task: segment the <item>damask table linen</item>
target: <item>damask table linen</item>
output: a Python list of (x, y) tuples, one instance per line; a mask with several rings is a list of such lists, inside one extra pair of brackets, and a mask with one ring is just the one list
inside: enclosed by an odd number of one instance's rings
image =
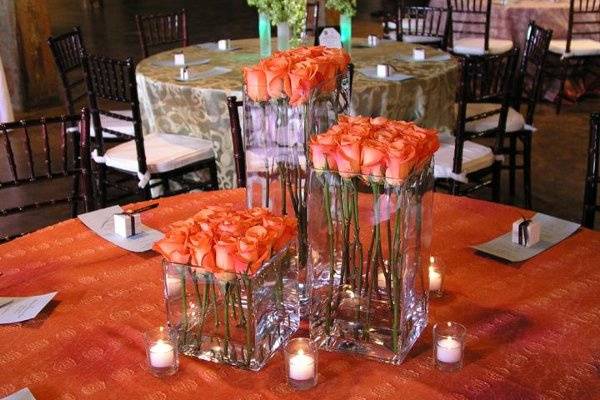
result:
[[(236, 95), (241, 101), (242, 91), (242, 68), (259, 62), (259, 39), (245, 39), (232, 42), (232, 47), (237, 50), (222, 51), (196, 46), (160, 53), (144, 60), (137, 66), (137, 83), (145, 134), (152, 133), (171, 133), (198, 136), (212, 141), (217, 160), (219, 185), (222, 189), (235, 187), (235, 172), (228, 111), (226, 101), (227, 96)], [(401, 73), (415, 77), (401, 82), (393, 82), (369, 78), (359, 73), (355, 73), (351, 111), (356, 114), (382, 116), (397, 119), (413, 120), (424, 126), (447, 130), (453, 126), (455, 118), (453, 105), (458, 75), (458, 65), (455, 60), (419, 63), (396, 60), (398, 56), (412, 54), (413, 45), (395, 42), (381, 42), (377, 48), (366, 48), (366, 39), (355, 39), (351, 55), (357, 71), (363, 67), (372, 67), (384, 62), (392, 64)], [(210, 59), (208, 64), (190, 66), (191, 75), (218, 67), (229, 68), (231, 72), (208, 78), (184, 82), (178, 81), (179, 67), (165, 67), (165, 62), (172, 62), (175, 51), (183, 51), (187, 60), (192, 63)]]
[[(63, 222), (0, 246), (0, 294), (4, 296), (30, 295), (59, 290), (55, 300), (32, 322), (0, 326), (0, 397), (28, 386), (38, 400), (107, 399), (161, 400), (166, 399), (266, 400), (284, 399), (301, 400), (494, 399), (599, 399), (600, 393), (599, 367), (600, 363), (600, 267), (600, 233), (584, 229), (536, 258), (520, 264), (506, 264), (477, 254), (468, 246), (483, 242), (509, 230), (513, 221), (531, 213), (507, 206), (435, 193), (433, 252), (447, 263), (444, 298), (431, 300), (430, 324), (402, 366), (391, 366), (344, 354), (320, 352), (319, 385), (308, 392), (292, 392), (285, 383), (281, 353), (263, 371), (256, 373), (182, 357), (179, 374), (165, 379), (155, 378), (147, 371), (142, 332), (165, 322), (160, 255), (152, 253), (129, 253), (100, 239), (75, 219)], [(170, 222), (188, 217), (206, 204), (244, 203), (244, 190), (236, 190), (184, 195), (160, 200), (160, 207), (144, 214), (143, 223), (164, 231)], [(431, 326), (442, 319), (463, 322), (468, 330), (464, 369), (455, 373), (443, 373), (434, 369), (431, 354)]]

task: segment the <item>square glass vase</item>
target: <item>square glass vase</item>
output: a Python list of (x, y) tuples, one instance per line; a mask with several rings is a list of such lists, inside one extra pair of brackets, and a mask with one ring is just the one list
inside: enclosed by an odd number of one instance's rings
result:
[(295, 247), (290, 245), (279, 252), (269, 260), (253, 275), (234, 273), (212, 273), (203, 268), (164, 261), (164, 292), (169, 326), (176, 331), (178, 348), (181, 354), (212, 362), (231, 365), (239, 368), (257, 371), (264, 367), (277, 350), (282, 347), (300, 326), (297, 266), (294, 260), (296, 253)]
[(428, 282), (427, 265), (431, 235), (433, 171), (429, 164), (419, 172), (414, 173), (401, 182), (394, 182), (361, 175), (341, 177), (337, 172), (312, 170), (310, 178), (310, 191), (308, 207), (309, 247), (308, 272), (311, 294), (309, 317), (311, 338), (324, 350), (348, 352), (386, 363), (400, 364), (404, 359), (426, 326), (428, 313)]

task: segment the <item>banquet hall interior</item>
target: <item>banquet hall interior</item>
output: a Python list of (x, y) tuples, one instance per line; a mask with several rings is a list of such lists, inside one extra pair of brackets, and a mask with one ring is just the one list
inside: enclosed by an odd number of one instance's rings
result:
[[(0, 399), (181, 399), (201, 397), (220, 399), (600, 399), (600, 296), (600, 242), (597, 189), (600, 178), (600, 0), (0, 0), (0, 338)], [(460, 342), (456, 360), (443, 341)], [(163, 344), (171, 353), (154, 353)]]

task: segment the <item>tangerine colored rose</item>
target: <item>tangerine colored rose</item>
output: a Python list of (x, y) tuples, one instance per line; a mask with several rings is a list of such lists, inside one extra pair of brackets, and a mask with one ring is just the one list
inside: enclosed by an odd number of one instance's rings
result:
[(253, 67), (245, 67), (243, 70), (244, 80), (246, 84), (247, 93), (250, 98), (255, 101), (265, 101), (269, 99), (267, 88), (267, 82), (266, 75), (263, 69), (259, 66), (255, 66)]
[(321, 135), (316, 135), (310, 138), (311, 159), (314, 169), (324, 169), (328, 168), (334, 171), (337, 167), (335, 155), (338, 145), (336, 135), (326, 134), (319, 134)]
[(284, 93), (284, 87), (290, 88), (290, 80), (289, 76), (290, 64), (290, 60), (287, 56), (279, 54), (280, 55), (275, 55), (266, 59), (261, 62), (261, 66), (265, 73), (267, 89), (268, 95), (272, 98), (280, 98)]
[(350, 56), (342, 49), (338, 49), (328, 48), (323, 51), (323, 54), (332, 58), (336, 64), (338, 69), (338, 72), (341, 73), (347, 70), (348, 65), (350, 62)]
[(316, 57), (312, 60), (317, 66), (320, 77), (320, 89), (326, 92), (329, 92), (335, 89), (337, 85), (337, 65), (334, 60), (329, 57), (321, 55), (321, 56)]
[(308, 100), (311, 90), (315, 87), (318, 82), (318, 66), (311, 62), (303, 61), (294, 65), (289, 74), (290, 80), (290, 90), (286, 92), (290, 99), (290, 105), (295, 106), (303, 104)]
[(340, 144), (336, 152), (336, 163), (337, 169), (341, 176), (345, 178), (351, 178), (359, 173), (360, 173), (361, 153), (361, 143), (362, 139), (360, 136), (352, 135), (344, 135), (340, 137)]
[(386, 149), (381, 143), (375, 140), (369, 139), (362, 142), (361, 163), (361, 173), (364, 175), (370, 176), (373, 181), (379, 182), (383, 179), (386, 160)]
[(397, 140), (390, 145), (388, 149), (388, 161), (385, 175), (387, 183), (394, 184), (400, 184), (411, 172), (417, 161), (416, 148), (410, 143), (403, 140)]
[(235, 270), (234, 264), (235, 260), (235, 256), (237, 248), (237, 239), (230, 237), (232, 238), (225, 238), (217, 242), (214, 246), (216, 267), (223, 271), (228, 272), (234, 272)]
[(190, 253), (187, 248), (188, 234), (188, 230), (184, 228), (176, 228), (167, 233), (164, 238), (153, 245), (153, 249), (163, 255), (167, 259), (174, 263), (187, 264), (190, 259)]
[(215, 265), (214, 255), (212, 253), (212, 240), (210, 236), (203, 232), (200, 232), (195, 235), (189, 238), (189, 243), (191, 247), (191, 251), (192, 255), (191, 264), (194, 265), (204, 267), (212, 271), (214, 269)]

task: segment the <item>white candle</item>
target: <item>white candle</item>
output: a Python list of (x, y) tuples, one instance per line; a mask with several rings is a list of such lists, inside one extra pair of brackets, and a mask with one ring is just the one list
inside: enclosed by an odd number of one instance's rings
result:
[(378, 64), (376, 70), (377, 76), (383, 78), (389, 77), (390, 73), (390, 69), (389, 65), (385, 64)]
[(455, 363), (461, 361), (462, 350), (461, 345), (459, 341), (450, 337), (445, 338), (441, 339), (437, 342), (437, 351), (436, 355), (438, 360), (445, 363)]
[(183, 53), (175, 53), (174, 58), (174, 64), (177, 65), (185, 65), (185, 57)]
[(175, 355), (173, 346), (165, 341), (159, 340), (154, 344), (150, 347), (149, 351), (150, 363), (152, 367), (159, 368), (167, 368), (172, 366), (174, 362)]
[(217, 43), (217, 45), (219, 50), (228, 50), (230, 47), (230, 41), (229, 39), (225, 39), (223, 40), (219, 40)]
[(314, 378), (315, 370), (315, 364), (314, 359), (312, 356), (305, 354), (301, 349), (297, 354), (290, 357), (289, 362), (289, 375), (290, 379), (301, 381), (312, 379)]
[(441, 290), (442, 284), (442, 276), (441, 272), (437, 270), (434, 266), (430, 266), (429, 269), (429, 290), (432, 291), (437, 291)]

